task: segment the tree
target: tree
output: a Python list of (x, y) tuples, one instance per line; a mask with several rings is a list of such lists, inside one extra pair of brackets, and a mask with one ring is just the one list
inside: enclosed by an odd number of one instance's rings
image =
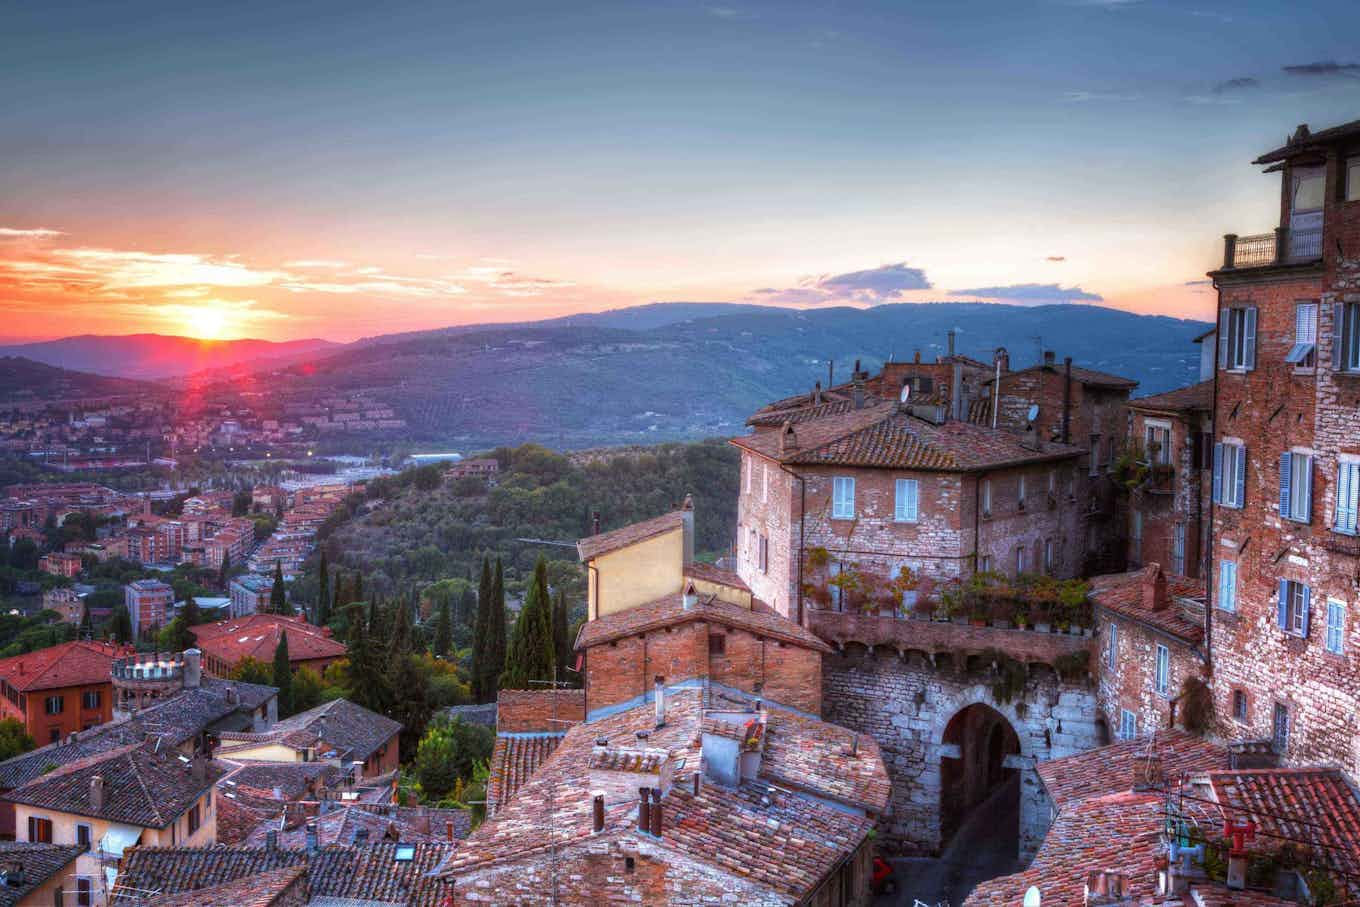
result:
[[(193, 595), (192, 594), (185, 596), (185, 602), (181, 614), (184, 619), (186, 629), (203, 623), (202, 613)], [(185, 648), (191, 647), (194, 643), (193, 636), (189, 633)]]
[(303, 666), (294, 673), (291, 680), (291, 692), (292, 706), (294, 714), (306, 711), (319, 705), (323, 702), (327, 688), (321, 676), (311, 668)]
[(133, 631), (130, 614), (125, 604), (119, 604), (114, 609), (110, 621), (110, 633), (116, 642), (124, 645), (132, 641)]
[(472, 681), (474, 696), (477, 702), (486, 702), (487, 696), (484, 680), (488, 673), (490, 620), (493, 589), (493, 578), (489, 558), (484, 555), (479, 585), (476, 617), (473, 630)]
[(35, 740), (28, 734), (24, 723), (14, 718), (6, 718), (0, 721), (0, 761), (6, 760), (31, 750), (35, 748)]
[(329, 622), (331, 601), (329, 565), (324, 549), (321, 553), (318, 571), (318, 591), (315, 609), (312, 616), (315, 624), (319, 626), (324, 626)]
[(83, 639), (93, 639), (94, 633), (92, 618), (88, 602), (82, 604), (82, 614), (79, 627), (79, 637)]
[(231, 572), (231, 561), (229, 553), (224, 553), (222, 562), (219, 571), (219, 585), (224, 591), (228, 588)]
[(430, 709), (428, 703), (428, 679), (421, 670), (413, 652), (410, 610), (406, 603), (399, 601), (395, 606), (388, 654), (389, 676), (389, 688), (399, 693), (393, 700), (390, 716), (403, 725), (400, 740), (402, 761), (410, 760), (430, 718)]
[(281, 632), (276, 648), (273, 659), (272, 685), (278, 689), (278, 709), (281, 718), (293, 714), (292, 683), (292, 672), (288, 649), (288, 637), (286, 632)]
[(492, 601), (488, 624), (489, 642), (488, 687), (490, 699), (495, 699), (498, 688), (499, 677), (504, 668), (506, 649), (506, 625), (505, 614), (506, 610), (503, 565), (501, 559), (497, 557), (492, 585)]
[(573, 642), (570, 632), (570, 621), (565, 589), (559, 589), (555, 598), (552, 615), (553, 642), (557, 666), (564, 670), (573, 663)]
[(9, 561), (11, 566), (18, 570), (33, 570), (37, 568), (39, 557), (39, 551), (35, 542), (27, 537), (16, 540), (11, 549)]
[(157, 640), (160, 648), (170, 652), (181, 652), (193, 646), (195, 637), (188, 631), (188, 625), (183, 614), (177, 616), (159, 632)]
[(231, 671), (231, 679), (242, 682), (268, 686), (272, 685), (273, 673), (271, 666), (249, 656), (244, 656)]
[(287, 595), (280, 561), (276, 561), (273, 583), (270, 600), (270, 611), (275, 614), (286, 615), (291, 614), (292, 610), (287, 600)]
[(381, 714), (386, 714), (390, 700), (387, 675), (381, 663), (386, 654), (375, 646), (371, 637), (362, 605), (357, 603), (349, 606), (347, 614), (349, 622), (348, 658), (351, 699), (357, 704)]
[(441, 719), (431, 723), (420, 741), (414, 761), (415, 774), (422, 791), (430, 799), (439, 801), (453, 791), (457, 781), (470, 779), (476, 765), (490, 757), (495, 738), (488, 728), (463, 722), (456, 718), (451, 720)]
[(501, 689), (531, 689), (534, 681), (555, 681), (556, 651), (552, 621), (552, 605), (548, 588), (546, 562), (541, 556), (537, 563), (524, 602), (514, 626), (508, 647), (504, 670), (500, 679)]
[(449, 602), (445, 599), (439, 607), (434, 634), (432, 649), (434, 655), (442, 658), (448, 656), (452, 642), (452, 631)]

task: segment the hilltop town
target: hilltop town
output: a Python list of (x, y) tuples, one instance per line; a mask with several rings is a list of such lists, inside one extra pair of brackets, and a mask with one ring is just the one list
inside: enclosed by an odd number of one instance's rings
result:
[[(24, 480), (0, 489), (0, 590), (34, 605), (0, 618), (0, 899), (9, 904), (147, 907), (550, 904), (985, 905), (1338, 905), (1360, 902), (1360, 623), (1355, 618), (1360, 552), (1360, 121), (1293, 135), (1253, 161), (1280, 183), (1280, 222), (1270, 233), (1228, 235), (1210, 273), (1218, 318), (1176, 354), (1200, 366), (1188, 385), (1141, 394), (1140, 382), (1051, 348), (1023, 367), (1004, 344), (983, 358), (962, 353), (956, 333), (912, 337), (908, 354), (839, 375), (811, 371), (799, 392), (758, 406), (717, 457), (594, 451), (569, 459), (532, 446), (333, 481), (325, 473), (158, 497), (70, 478), (69, 472), (121, 468), (85, 454), (111, 423), (164, 437), (157, 403), (102, 401), (79, 420), (10, 414), (6, 444), (26, 446), (31, 434), (82, 445), (79, 459), (54, 446)], [(458, 573), (427, 583), (392, 551), (346, 560), (340, 526), (398, 523), (411, 503), (457, 499), (554, 513), (553, 537), (524, 537), (485, 516), (480, 536), (453, 520), (429, 528)], [(175, 422), (175, 444), (316, 442), (328, 432), (403, 430), (401, 417), (359, 393), (312, 412), (272, 403)], [(651, 493), (640, 517), (634, 476), (649, 461), (668, 478), (730, 462), (729, 485)], [(578, 513), (574, 468), (631, 499)]]

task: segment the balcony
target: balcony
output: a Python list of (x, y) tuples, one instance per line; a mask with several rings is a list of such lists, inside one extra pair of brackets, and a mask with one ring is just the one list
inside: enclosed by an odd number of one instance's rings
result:
[(1224, 238), (1224, 255), (1223, 270), (1245, 269), (1286, 265), (1304, 264), (1320, 260), (1322, 256), (1322, 229), (1293, 230), (1281, 226), (1272, 233), (1244, 236), (1228, 233)]

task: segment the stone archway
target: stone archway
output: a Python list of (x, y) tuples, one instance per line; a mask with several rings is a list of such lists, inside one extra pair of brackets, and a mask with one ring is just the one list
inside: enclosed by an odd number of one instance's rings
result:
[(989, 704), (975, 702), (958, 710), (946, 723), (941, 740), (940, 787), (940, 848), (946, 847), (969, 816), (986, 802), (995, 813), (1000, 825), (993, 830), (1009, 841), (1019, 842), (1019, 795), (1018, 770), (1010, 757), (1019, 757), (1022, 751), (1020, 738), (1008, 718)]

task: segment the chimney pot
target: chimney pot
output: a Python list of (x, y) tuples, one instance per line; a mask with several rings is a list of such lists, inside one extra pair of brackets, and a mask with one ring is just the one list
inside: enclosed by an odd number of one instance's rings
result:
[(599, 511), (597, 510), (592, 512), (592, 535), (598, 535), (601, 530), (601, 520)]
[(593, 832), (597, 834), (602, 832), (604, 828), (605, 814), (605, 795), (601, 792), (595, 792), (592, 799), (593, 817)]
[(656, 674), (654, 682), (655, 714), (655, 727), (660, 728), (664, 726), (666, 721), (666, 697), (664, 685), (664, 677)]
[(639, 801), (637, 827), (639, 832), (646, 833), (650, 830), (650, 806), (649, 802), (650, 788), (644, 787), (639, 787)]
[(1052, 366), (1055, 364), (1056, 360), (1055, 352), (1052, 350), (1045, 350), (1043, 353), (1043, 362), (1045, 366)]
[[(305, 840), (306, 850), (308, 854), (314, 854), (318, 849), (318, 838), (316, 824), (308, 822), (306, 826), (305, 833)], [(451, 828), (453, 823), (449, 823)]]
[(658, 788), (653, 788), (652, 793), (653, 801), (650, 814), (650, 831), (652, 835), (659, 838), (662, 832), (662, 814), (663, 810), (662, 797), (662, 791)]
[(954, 329), (950, 329), (947, 333), (947, 352), (948, 356), (953, 357), (955, 354), (955, 346), (956, 332)]
[(105, 804), (106, 782), (102, 775), (96, 775), (90, 779), (90, 799), (92, 809), (96, 812), (102, 811)]
[(1169, 604), (1169, 600), (1166, 577), (1159, 563), (1150, 563), (1144, 568), (1141, 586), (1143, 608), (1155, 612), (1165, 610)]

